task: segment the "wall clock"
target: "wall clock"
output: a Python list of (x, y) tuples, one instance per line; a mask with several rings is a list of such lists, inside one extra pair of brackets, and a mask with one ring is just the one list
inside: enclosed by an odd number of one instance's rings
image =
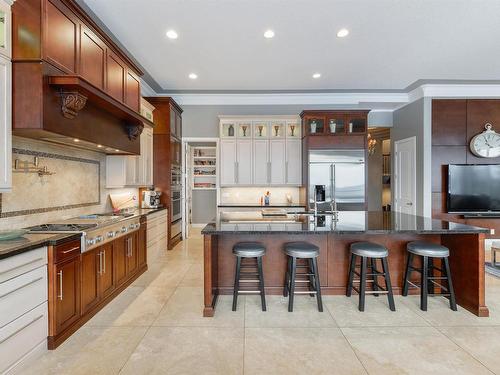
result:
[(485, 131), (473, 137), (470, 143), (470, 149), (473, 154), (479, 157), (488, 158), (493, 158), (500, 157), (500, 133), (496, 133), (493, 129), (493, 126), (488, 122), (485, 126)]

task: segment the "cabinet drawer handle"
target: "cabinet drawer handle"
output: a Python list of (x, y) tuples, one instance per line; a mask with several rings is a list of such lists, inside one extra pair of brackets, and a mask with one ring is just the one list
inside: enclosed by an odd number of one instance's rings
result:
[(100, 252), (98, 253), (99, 259), (99, 267), (98, 274), (101, 275), (102, 275), (102, 252)]
[(17, 269), (31, 264), (39, 261), (43, 261), (45, 259), (42, 257), (40, 257), (22, 264), (14, 267), (2, 272), (0, 272), (0, 275), (10, 272)]
[(44, 315), (43, 314), (39, 316), (33, 319), (33, 320), (22, 327), (18, 329), (8, 336), (1, 341), (0, 340), (0, 344), (2, 344), (18, 333), (34, 323), (42, 318), (43, 318)]
[(61, 301), (63, 298), (63, 272), (61, 269), (58, 273), (59, 279), (60, 295), (57, 296), (57, 299), (58, 297)]
[(106, 252), (105, 250), (102, 252), (103, 256), (103, 273), (106, 273), (106, 259), (105, 254), (106, 256)]
[(0, 299), (5, 297), (10, 294), (15, 292), (21, 289), (37, 282), (43, 279), (43, 277), (41, 276), (22, 285), (2, 295), (0, 295)]
[(79, 245), (78, 247), (75, 247), (68, 250), (62, 251), (62, 254), (66, 254), (72, 252), (76, 250), (80, 250), (80, 249)]

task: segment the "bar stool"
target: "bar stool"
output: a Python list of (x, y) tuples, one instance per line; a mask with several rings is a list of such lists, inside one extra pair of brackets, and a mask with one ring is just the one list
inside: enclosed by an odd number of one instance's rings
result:
[[(359, 303), (358, 307), (359, 311), (364, 311), (365, 305), (365, 294), (372, 294), (376, 296), (380, 294), (387, 294), (389, 306), (391, 311), (396, 311), (395, 306), (387, 259), (388, 255), (388, 251), (385, 247), (375, 243), (367, 242), (357, 242), (351, 244), (350, 249), (351, 256), (349, 270), (349, 275), (347, 287), (346, 296), (350, 298), (353, 288), (359, 295)], [(378, 282), (378, 277), (384, 277), (385, 283), (385, 290)], [(382, 268), (382, 272), (378, 271), (376, 262), (378, 258), (381, 260)], [(360, 272), (355, 271), (357, 267), (356, 262), (358, 257), (361, 257), (360, 268)], [(366, 291), (366, 286), (367, 282), (372, 283), (373, 291)], [(354, 282), (359, 282), (359, 288), (353, 286)], [(359, 279), (354, 280), (354, 275), (358, 275)], [(372, 273), (368, 273), (368, 265)], [(367, 276), (371, 276), (372, 279), (367, 280)], [(368, 261), (370, 261), (369, 266)]]
[[(449, 298), (450, 303), (450, 307), (453, 311), (457, 310), (456, 302), (448, 259), (449, 255), (449, 249), (441, 245), (420, 241), (415, 241), (407, 243), (408, 258), (404, 278), (404, 282), (402, 295), (407, 297), (408, 293), (409, 285), (421, 289), (420, 300), (420, 307), (422, 311), (427, 311), (427, 298), (429, 294), (436, 296), (445, 296)], [(421, 273), (421, 281), (419, 286), (410, 281), (412, 270)], [(413, 266), (413, 259), (415, 255), (422, 257), (422, 268), (417, 268)], [(433, 259), (436, 258), (441, 259), (441, 268), (434, 266)], [(446, 280), (448, 287), (445, 287), (434, 280)], [(440, 287), (440, 293), (434, 293), (434, 286)], [(443, 276), (434, 276), (434, 270), (439, 271)], [(442, 293), (444, 291), (447, 293)]]
[[(266, 307), (263, 272), (262, 265), (262, 257), (264, 256), (266, 249), (262, 244), (254, 242), (242, 242), (234, 245), (233, 249), (233, 253), (236, 257), (236, 266), (234, 286), (233, 297), (232, 311), (236, 311), (238, 295), (240, 294), (252, 294), (259, 293), (261, 297), (261, 301), (262, 311), (266, 311)], [(259, 290), (240, 290), (240, 283), (259, 283)], [(256, 264), (243, 264), (242, 260), (245, 259), (256, 259)], [(247, 271), (241, 272), (241, 269), (253, 269), (253, 271)], [(248, 276), (258, 276), (257, 280)]]
[[(285, 244), (285, 253), (288, 257), (288, 264), (285, 279), (285, 283), (283, 293), (284, 297), (289, 296), (288, 311), (293, 312), (294, 294), (308, 294), (312, 296), (316, 295), (318, 308), (319, 312), (323, 312), (320, 282), (317, 261), (319, 254), (319, 248), (312, 244), (305, 242), (293, 242)], [(309, 283), (309, 291), (295, 291), (296, 283)], [(304, 265), (298, 265), (296, 261), (300, 259), (306, 260)], [(306, 270), (305, 272), (297, 273), (297, 268), (302, 268)], [(307, 278), (301, 280), (302, 275)]]

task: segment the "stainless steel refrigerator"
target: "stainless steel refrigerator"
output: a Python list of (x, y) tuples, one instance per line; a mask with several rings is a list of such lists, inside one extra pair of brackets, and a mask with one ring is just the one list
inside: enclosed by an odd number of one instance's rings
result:
[(317, 206), (317, 211), (330, 211), (335, 206), (338, 211), (365, 211), (365, 150), (309, 150), (309, 209), (314, 211), (315, 201), (318, 201)]

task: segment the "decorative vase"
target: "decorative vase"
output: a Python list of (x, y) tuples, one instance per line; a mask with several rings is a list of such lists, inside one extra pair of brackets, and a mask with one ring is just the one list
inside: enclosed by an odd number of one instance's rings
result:
[(242, 126), (243, 136), (244, 137), (246, 137), (246, 133), (247, 127), (248, 126), (244, 125)]
[(278, 135), (279, 131), (279, 125), (275, 125), (274, 127), (275, 133), (275, 137), (278, 137), (279, 133)]
[(317, 125), (315, 121), (314, 121), (310, 123), (310, 132), (314, 134), (315, 132), (316, 134), (317, 126)]
[(230, 125), (228, 128), (228, 136), (230, 137), (234, 137), (234, 129), (233, 125)]
[(290, 128), (291, 133), (291, 137), (294, 137), (295, 125), (291, 125)]
[(336, 122), (330, 122), (329, 127), (330, 125), (330, 133), (336, 133)]
[(259, 137), (262, 137), (262, 134), (264, 126), (263, 125), (259, 125), (258, 128), (259, 133)]

